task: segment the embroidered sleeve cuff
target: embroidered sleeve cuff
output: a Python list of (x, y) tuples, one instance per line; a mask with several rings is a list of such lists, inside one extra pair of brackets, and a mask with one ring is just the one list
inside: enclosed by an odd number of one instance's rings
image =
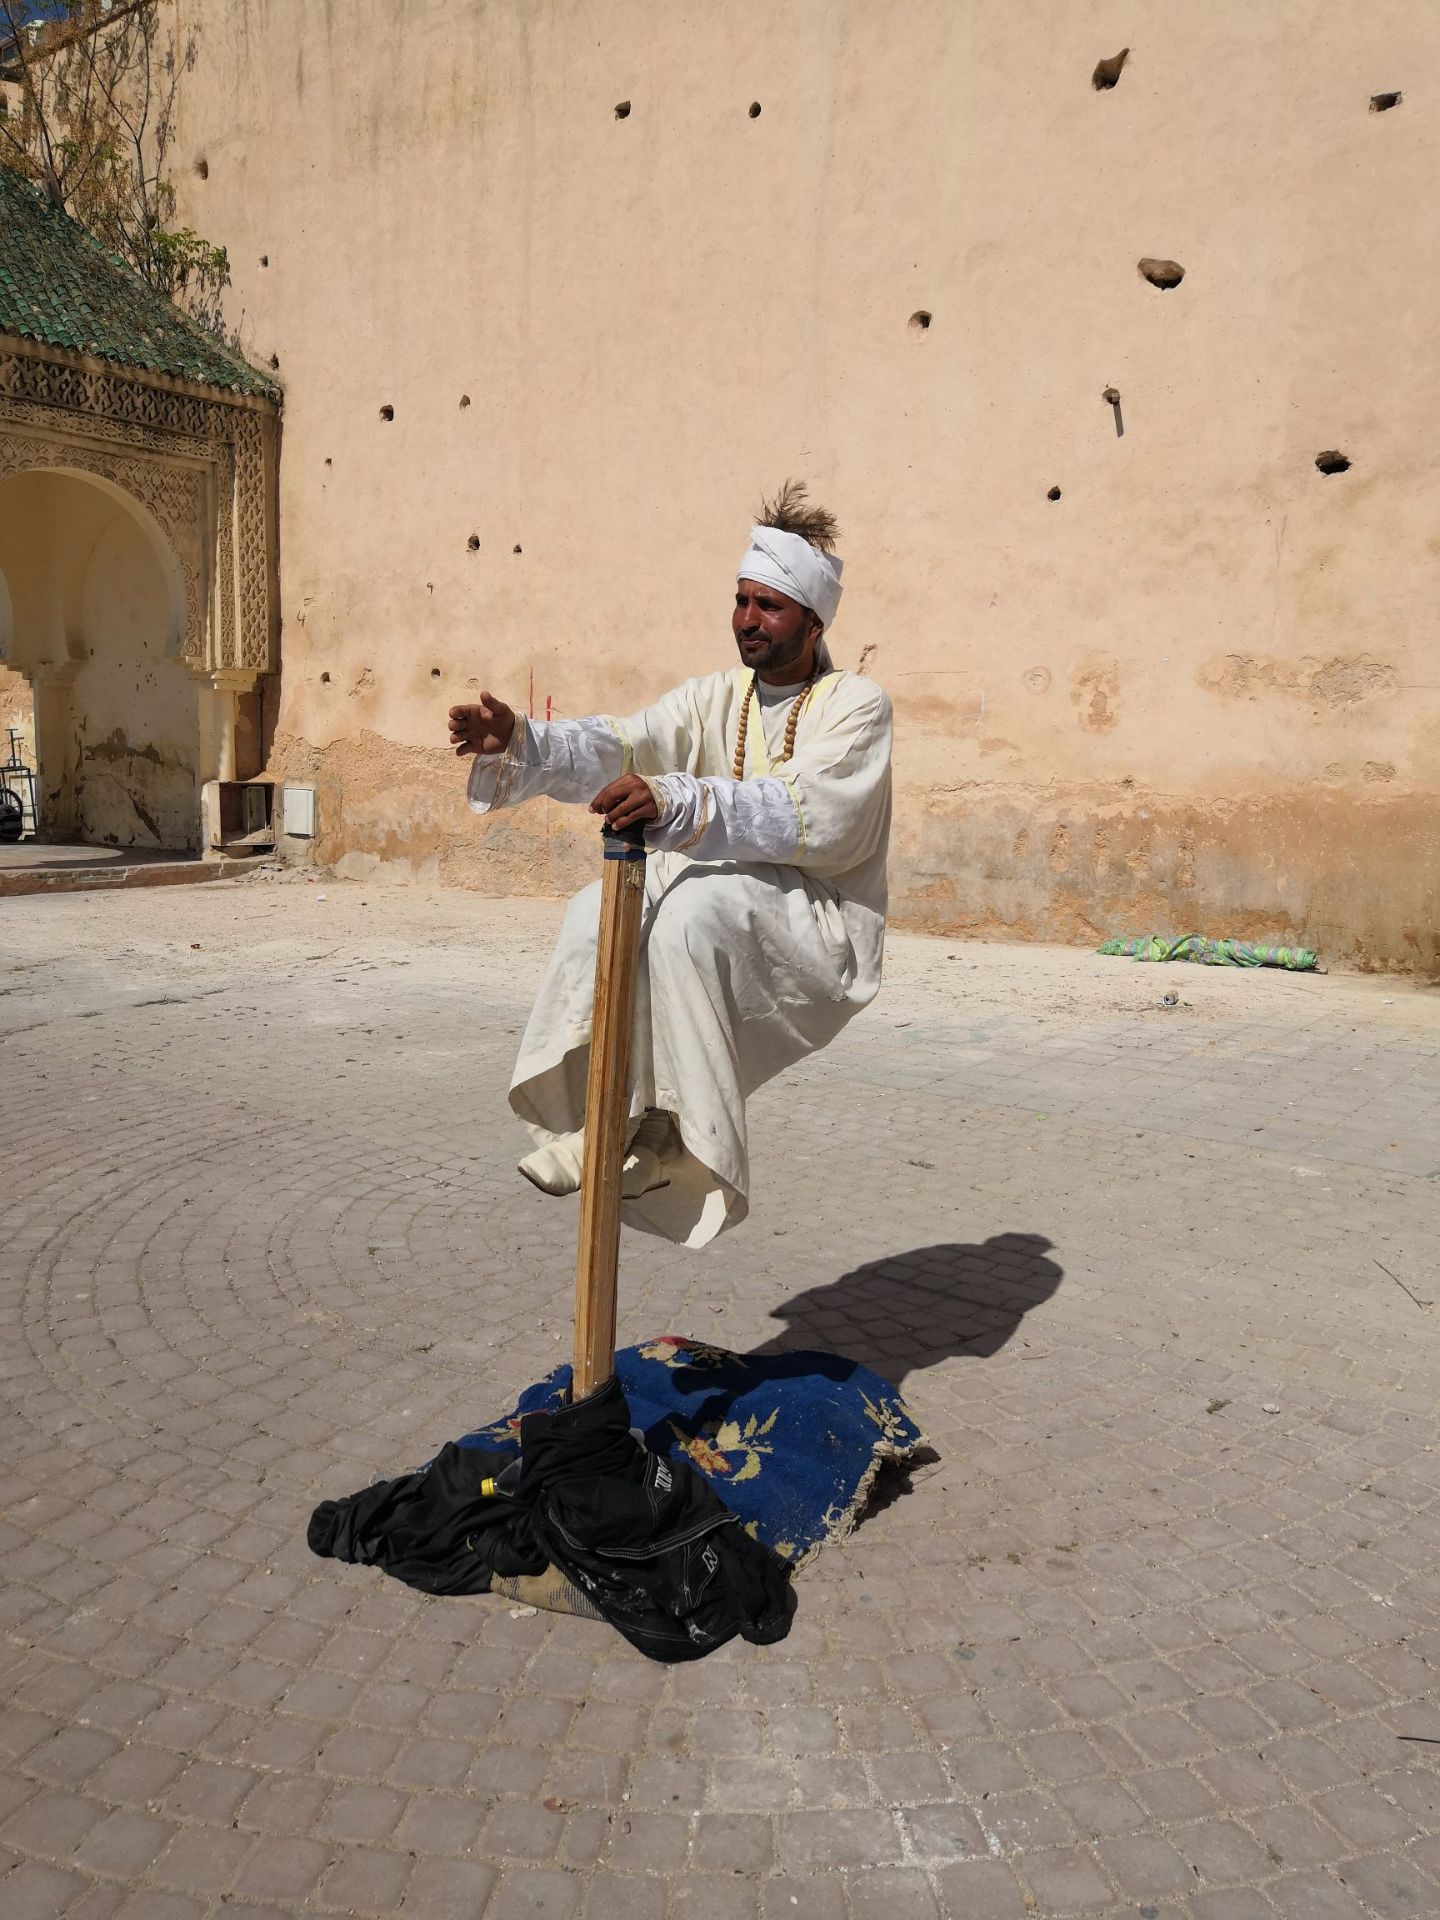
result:
[(675, 812), (674, 805), (666, 789), (663, 777), (651, 777), (641, 776), (657, 807), (657, 813), (655, 821), (647, 825), (647, 832), (655, 832), (663, 828)]

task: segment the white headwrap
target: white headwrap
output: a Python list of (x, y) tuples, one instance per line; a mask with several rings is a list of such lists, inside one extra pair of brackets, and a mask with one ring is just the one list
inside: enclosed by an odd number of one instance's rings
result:
[(737, 579), (747, 578), (772, 587), (815, 612), (827, 630), (834, 619), (841, 596), (842, 559), (822, 551), (798, 535), (759, 524), (751, 528), (750, 545), (737, 572)]

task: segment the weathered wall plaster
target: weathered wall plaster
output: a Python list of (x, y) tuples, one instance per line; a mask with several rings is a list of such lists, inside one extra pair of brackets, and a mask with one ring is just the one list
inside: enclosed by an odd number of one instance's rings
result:
[(150, 540), (131, 513), (97, 485), (64, 473), (28, 472), (0, 479), (0, 562), (10, 589), (13, 664), (41, 682), (41, 703), (51, 700), (53, 736), (42, 744), (42, 824), (97, 844), (192, 850), (198, 845), (196, 786), (198, 731), (195, 679), (181, 666), (173, 595)]
[(97, 543), (85, 578), (82, 619), (89, 642), (75, 679), (73, 700), (80, 744), (77, 800), (81, 838), (110, 844), (196, 850), (196, 769), (199, 743), (195, 680), (178, 661), (178, 637), (169, 618), (169, 592), (155, 556), (131, 518), (116, 515)]
[(1429, 214), (1440, 151), (1440, 45), (1429, 0), (1216, 0), (1204, 7), (1111, 0), (1076, 9), (1000, 0), (729, 0), (701, 10), (646, 0), (416, 0), (299, 7), (282, 0), (175, 0), (201, 41), (179, 122), (180, 217), (229, 248), (245, 345), (287, 383), (281, 490), (283, 679), (269, 766), (319, 787), (319, 857), (379, 876), (439, 876), (497, 891), (558, 888), (594, 867), (586, 823), (543, 806), (484, 826), (462, 811), (462, 772), (443, 749), (445, 706), (487, 685), (541, 714), (630, 709), (682, 677), (729, 661), (729, 584), (757, 493), (801, 473), (843, 520), (848, 587), (833, 646), (890, 688), (897, 710), (896, 918), (921, 925), (1069, 938), (1157, 930), (1303, 938), (1335, 963), (1440, 970), (1440, 688), (1433, 670), (1440, 562), (1440, 405), (1430, 317), (1440, 285), (1440, 231)]

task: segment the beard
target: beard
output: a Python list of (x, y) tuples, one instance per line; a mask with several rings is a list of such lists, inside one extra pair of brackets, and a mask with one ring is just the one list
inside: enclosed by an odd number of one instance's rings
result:
[(803, 631), (792, 640), (760, 644), (761, 636), (736, 635), (736, 641), (743, 663), (757, 672), (773, 674), (799, 664), (805, 653), (808, 635)]

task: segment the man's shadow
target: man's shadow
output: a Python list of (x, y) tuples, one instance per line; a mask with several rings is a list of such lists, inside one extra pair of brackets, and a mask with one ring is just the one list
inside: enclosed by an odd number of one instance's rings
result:
[(1049, 1257), (1053, 1243), (1038, 1234), (1006, 1232), (978, 1244), (944, 1244), (899, 1253), (866, 1263), (833, 1282), (806, 1290), (772, 1310), (786, 1329), (754, 1351), (771, 1356), (802, 1347), (827, 1350), (864, 1364), (903, 1392), (907, 1376), (955, 1356), (988, 1358), (1010, 1340), (1026, 1314), (1055, 1294), (1064, 1270)]

